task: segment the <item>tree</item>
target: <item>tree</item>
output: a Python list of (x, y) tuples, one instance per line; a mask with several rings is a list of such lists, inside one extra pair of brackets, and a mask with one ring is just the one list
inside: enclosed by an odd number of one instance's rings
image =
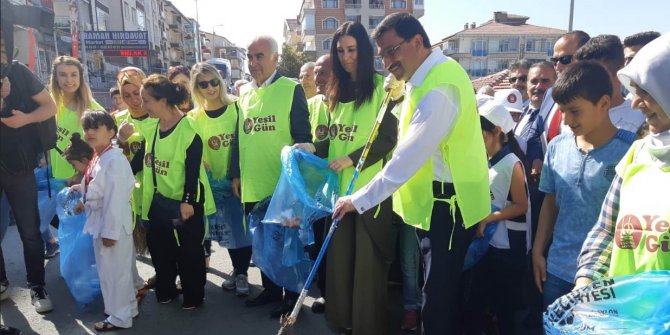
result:
[(278, 71), (283, 75), (290, 78), (298, 78), (299, 76), (301, 66), (305, 63), (315, 61), (314, 57), (297, 51), (291, 46), (284, 43), (282, 46), (282, 52), (278, 66)]

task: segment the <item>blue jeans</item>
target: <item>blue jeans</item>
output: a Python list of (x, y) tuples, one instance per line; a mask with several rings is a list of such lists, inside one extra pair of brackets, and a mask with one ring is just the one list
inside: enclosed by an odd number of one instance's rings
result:
[(406, 224), (402, 223), (399, 236), (400, 240), (400, 264), (403, 277), (403, 306), (406, 311), (412, 309), (417, 310), (419, 306), (419, 291), (417, 286), (419, 266), (420, 257), (418, 240), (415, 228)]
[(565, 281), (547, 272), (547, 279), (544, 283), (543, 288), (543, 310), (547, 310), (546, 309), (549, 305), (562, 296), (572, 291), (575, 285), (573, 283)]

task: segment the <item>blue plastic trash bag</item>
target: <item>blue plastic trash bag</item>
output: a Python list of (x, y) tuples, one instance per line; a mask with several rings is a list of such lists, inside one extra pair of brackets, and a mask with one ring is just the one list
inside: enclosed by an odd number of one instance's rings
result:
[[(498, 222), (492, 222), (486, 226), (483, 237), (479, 238), (475, 238), (470, 244), (464, 260), (463, 271), (467, 271), (471, 268), (484, 257), (489, 248), (489, 244), (498, 226)], [(496, 206), (492, 206), (492, 212), (499, 210)]]
[(670, 270), (649, 272), (600, 280), (563, 296), (550, 305), (544, 315), (544, 328), (547, 335), (581, 334), (670, 334)]
[(207, 239), (219, 242), (220, 246), (230, 249), (236, 249), (252, 245), (248, 225), (243, 221), (244, 214), (242, 205), (240, 201), (232, 192), (231, 182), (227, 179), (220, 180), (216, 180), (211, 177), (211, 173), (207, 171), (210, 185), (213, 195), (217, 213), (207, 216), (208, 226), (209, 227)]
[[(66, 186), (65, 180), (52, 178), (47, 178), (47, 167), (39, 167), (34, 169), (35, 178), (36, 178), (37, 187), (38, 191), (48, 191), (49, 189), (47, 182), (47, 180), (50, 185), (51, 190), (51, 194), (54, 198), (60, 190)], [(49, 166), (49, 170), (51, 169)]]
[(81, 197), (81, 193), (76, 191), (70, 192), (70, 188), (65, 188), (58, 193), (57, 200), (57, 211), (60, 222), (58, 232), (60, 243), (60, 271), (73, 297), (81, 309), (101, 296), (100, 282), (97, 270), (93, 246), (92, 235), (83, 233), (83, 229), (86, 219), (85, 214), (74, 215), (74, 208)]
[(299, 229), (275, 224), (265, 224), (261, 221), (265, 215), (270, 202), (269, 197), (257, 204), (249, 215), (247, 220), (249, 224), (252, 237), (252, 258), (254, 262), (274, 283), (291, 291), (298, 292), (302, 289), (314, 262), (304, 253), (304, 245), (300, 239)]
[[(299, 225), (304, 230), (308, 230), (313, 222), (330, 214), (339, 195), (339, 184), (337, 174), (327, 167), (327, 161), (305, 151), (286, 146), (282, 150), (281, 154), (282, 168), (280, 178), (273, 195), (263, 222), (289, 226)], [(314, 243), (312, 238), (307, 244)]]
[[(39, 167), (34, 170), (38, 192), (38, 206), (40, 217), (40, 230), (44, 233), (49, 227), (52, 220), (56, 215), (56, 206), (57, 202), (56, 199), (57, 195), (65, 186), (65, 181), (61, 179), (47, 179), (47, 167)], [(50, 193), (47, 183), (47, 181), (50, 185)]]

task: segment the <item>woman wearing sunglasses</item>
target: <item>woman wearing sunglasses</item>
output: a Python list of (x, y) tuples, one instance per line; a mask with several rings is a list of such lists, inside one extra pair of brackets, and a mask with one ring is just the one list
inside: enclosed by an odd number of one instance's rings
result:
[(76, 172), (64, 157), (63, 153), (70, 144), (70, 140), (73, 133), (80, 133), (83, 137), (83, 130), (80, 121), (83, 114), (87, 109), (98, 110), (105, 110), (94, 99), (88, 84), (83, 78), (84, 69), (81, 63), (75, 58), (68, 56), (59, 56), (53, 62), (49, 87), (50, 92), (55, 101), (58, 108), (56, 119), (58, 130), (58, 134), (56, 146), (50, 153), (53, 177), (59, 179), (68, 179), (72, 182), (77, 182), (81, 180), (81, 176), (74, 178)]
[(206, 63), (200, 63), (193, 66), (191, 73), (192, 82), (191, 87), (192, 97), (195, 107), (190, 113), (197, 123), (200, 136), (205, 144), (203, 150), (203, 160), (214, 195), (214, 201), (217, 209), (216, 213), (208, 218), (209, 230), (208, 239), (206, 243), (206, 255), (209, 259), (210, 250), (207, 246), (207, 242), (216, 241), (222, 246), (227, 248), (233, 264), (233, 271), (228, 279), (224, 280), (222, 287), (226, 290), (235, 290), (238, 296), (245, 296), (249, 294), (247, 274), (251, 258), (251, 242), (243, 221), (243, 208), (239, 198), (233, 195), (230, 181), (227, 177), (232, 155), (232, 145), (237, 139), (238, 105), (226, 92), (221, 75), (214, 66)]
[[(390, 199), (362, 214), (355, 213), (347, 214), (340, 222), (328, 250), (326, 289), (327, 293), (326, 319), (342, 333), (374, 335), (388, 333), (388, 317), (386, 309), (370, 306), (385, 306), (387, 299), (386, 281), (389, 262), (393, 256), (395, 241), (392, 237), (391, 203)], [(335, 32), (330, 52), (333, 66), (328, 97), (331, 116), (329, 139), (315, 143), (316, 154), (328, 158), (330, 168), (339, 174), (341, 196), (345, 194), (354, 171), (354, 163), (358, 161), (385, 95), (384, 88), (384, 78), (375, 72), (372, 46), (365, 28), (361, 23), (346, 22)], [(371, 148), (364, 167), (355, 184), (354, 191), (365, 185), (381, 168), (397, 141), (397, 121), (391, 113), (386, 113), (377, 137)]]

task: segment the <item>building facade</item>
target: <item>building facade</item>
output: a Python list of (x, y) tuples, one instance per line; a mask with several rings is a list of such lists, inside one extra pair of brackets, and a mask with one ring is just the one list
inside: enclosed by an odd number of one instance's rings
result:
[(453, 58), (459, 62), (473, 78), (484, 76), (507, 69), (511, 63), (519, 59), (524, 58), (532, 62), (546, 60), (553, 54), (553, 45), (558, 38), (567, 31), (559, 29), (544, 27), (528, 24), (529, 17), (525, 16), (510, 14), (506, 12), (494, 12), (494, 18), (478, 26), (474, 23), (466, 23), (463, 30), (441, 40), (437, 45), (442, 49), (444, 54)]
[[(422, 17), (424, 13), (424, 0), (303, 0), (297, 20), (299, 25), (289, 36), (294, 33), (301, 37), (296, 44), (292, 39), (287, 39), (286, 29), (291, 26), (289, 23), (285, 24), (285, 41), (300, 51), (312, 54), (317, 57), (329, 52), (332, 41), (332, 35), (341, 24), (347, 21), (353, 21), (362, 23), (370, 34), (386, 15), (398, 12), (408, 12), (418, 18)], [(382, 65), (378, 60), (377, 65)]]

